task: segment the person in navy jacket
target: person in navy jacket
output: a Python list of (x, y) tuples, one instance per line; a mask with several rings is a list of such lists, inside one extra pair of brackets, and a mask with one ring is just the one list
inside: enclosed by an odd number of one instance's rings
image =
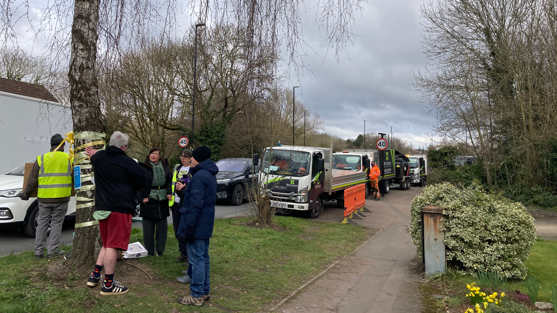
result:
[(187, 248), (189, 263), (191, 270), (191, 286), (190, 284), (191, 295), (177, 298), (178, 302), (184, 305), (189, 305), (202, 306), (204, 302), (210, 299), (210, 260), (208, 252), (209, 248), (209, 240), (212, 236), (215, 217), (216, 192), (217, 186), (216, 175), (219, 169), (211, 159), (211, 150), (205, 146), (197, 147), (193, 152), (190, 172), (192, 176), (187, 186), (183, 204), (180, 210), (182, 215), (178, 229), (177, 235), (185, 238), (187, 242)]

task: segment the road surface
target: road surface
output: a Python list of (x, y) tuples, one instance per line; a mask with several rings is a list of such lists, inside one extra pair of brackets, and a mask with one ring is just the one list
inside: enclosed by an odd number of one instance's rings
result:
[[(8, 255), (11, 253), (18, 253), (26, 251), (34, 251), (34, 238), (27, 237), (23, 232), (13, 228), (11, 229), (0, 229), (0, 257)], [(217, 203), (216, 210), (216, 218), (218, 219), (227, 218), (249, 214), (250, 210), (247, 202), (239, 206), (235, 206)], [(65, 223), (62, 231), (61, 242), (62, 245), (72, 244), (73, 239), (74, 223), (70, 221)], [(137, 228), (142, 228), (142, 224), (139, 220), (135, 222), (133, 222), (132, 227)], [(170, 215), (167, 222), (172, 225), (172, 218)]]

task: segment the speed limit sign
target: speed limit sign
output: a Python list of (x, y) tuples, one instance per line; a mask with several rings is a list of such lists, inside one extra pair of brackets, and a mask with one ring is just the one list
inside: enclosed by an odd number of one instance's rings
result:
[(379, 150), (383, 150), (387, 149), (388, 145), (387, 140), (384, 138), (380, 138), (379, 140), (378, 138), (376, 145)]
[(179, 139), (179, 143), (180, 147), (184, 148), (187, 147), (187, 146), (189, 142), (188, 138), (184, 136)]

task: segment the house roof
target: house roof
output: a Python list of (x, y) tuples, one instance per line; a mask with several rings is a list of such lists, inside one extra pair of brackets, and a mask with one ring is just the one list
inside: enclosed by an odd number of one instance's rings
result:
[(0, 78), (0, 92), (4, 92), (24, 96), (58, 103), (60, 102), (42, 85), (27, 83), (8, 79)]

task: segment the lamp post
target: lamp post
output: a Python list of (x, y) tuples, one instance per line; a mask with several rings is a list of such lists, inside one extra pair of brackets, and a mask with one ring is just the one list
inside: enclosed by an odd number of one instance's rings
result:
[(304, 109), (304, 148), (306, 145), (306, 140), (305, 142), (306, 134), (306, 113), (307, 111), (308, 110)]
[(300, 87), (298, 86), (294, 86), (293, 89), (293, 115), (292, 113), (293, 119), (293, 139), (292, 144), (294, 147), (295, 143), (295, 89)]
[(363, 145), (364, 149), (366, 149), (365, 134), (366, 136), (365, 127), (365, 122), (368, 120), (364, 119), (364, 128), (363, 141)]
[(205, 26), (205, 23), (199, 23), (195, 25), (195, 29), (194, 50), (194, 57), (193, 76), (194, 80), (193, 87), (192, 111), (192, 118), (191, 139), (191, 145), (190, 145), (193, 150), (194, 146), (194, 132), (195, 110), (196, 88), (196, 71), (197, 49), (197, 28), (200, 27)]

